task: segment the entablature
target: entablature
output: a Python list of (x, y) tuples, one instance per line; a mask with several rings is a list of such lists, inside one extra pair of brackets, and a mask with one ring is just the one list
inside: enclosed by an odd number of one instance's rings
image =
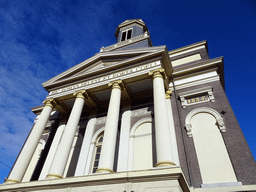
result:
[(114, 72), (122, 68), (142, 65), (143, 64), (160, 60), (164, 66), (167, 73), (171, 75), (172, 69), (168, 55), (167, 51), (166, 46), (162, 46), (158, 47), (154, 47), (129, 50), (123, 50), (98, 54), (75, 66), (68, 70), (47, 81), (42, 84), (47, 91), (50, 92), (56, 89), (73, 84), (79, 83), (85, 79), (93, 78), (98, 76), (102, 76), (103, 73), (107, 73)]

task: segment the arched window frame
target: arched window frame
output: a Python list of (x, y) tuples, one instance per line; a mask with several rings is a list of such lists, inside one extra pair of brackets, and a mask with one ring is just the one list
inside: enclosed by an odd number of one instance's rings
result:
[(90, 148), (88, 158), (89, 159), (91, 160), (87, 163), (89, 163), (86, 167), (85, 173), (88, 174), (94, 174), (93, 171), (94, 162), (96, 154), (96, 145), (98, 140), (102, 134), (104, 134), (105, 127), (100, 128), (96, 133), (95, 132), (91, 140)]
[(189, 114), (188, 114), (185, 120), (185, 125), (188, 137), (192, 137), (192, 127), (191, 120), (193, 116), (199, 113), (208, 113), (214, 116), (216, 120), (218, 126), (221, 132), (226, 132), (226, 129), (223, 118), (221, 116), (217, 111), (211, 108), (205, 107), (203, 107), (192, 110)]
[(94, 156), (92, 166), (92, 173), (95, 173), (98, 168), (100, 156), (102, 145), (104, 134), (104, 132), (102, 132), (98, 135), (98, 139), (97, 137), (95, 144)]

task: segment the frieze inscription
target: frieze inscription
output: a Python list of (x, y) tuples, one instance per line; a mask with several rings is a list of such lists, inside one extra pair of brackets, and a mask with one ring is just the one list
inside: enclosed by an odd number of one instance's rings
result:
[(134, 68), (123, 71), (116, 73), (110, 75), (104, 76), (103, 77), (91, 80), (81, 83), (64, 88), (58, 90), (52, 91), (48, 94), (51, 95), (67, 91), (82, 87), (93, 84), (107, 80), (122, 76), (139, 71), (149, 68), (151, 68), (155, 66), (157, 66), (161, 64), (159, 60), (158, 62), (156, 62), (144, 65)]

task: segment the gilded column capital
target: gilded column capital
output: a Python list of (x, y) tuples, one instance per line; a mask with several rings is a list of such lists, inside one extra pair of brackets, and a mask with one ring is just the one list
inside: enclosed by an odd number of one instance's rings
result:
[(159, 77), (163, 79), (167, 79), (166, 78), (165, 70), (162, 68), (158, 69), (156, 69), (149, 72), (148, 75), (152, 76), (153, 78), (154, 79)]
[(121, 90), (124, 89), (124, 83), (123, 85), (122, 80), (119, 80), (111, 82), (107, 85), (113, 88), (111, 89), (116, 89), (117, 88)]
[(171, 97), (172, 91), (171, 90), (167, 90), (165, 94), (166, 98), (166, 99), (170, 99)]
[(72, 94), (75, 96), (77, 97), (75, 98), (81, 98), (85, 100), (89, 98), (89, 96), (87, 92), (85, 91), (87, 90), (78, 90), (80, 91), (76, 91), (76, 92)]
[(49, 99), (46, 99), (42, 102), (46, 105), (44, 106), (50, 106), (52, 108), (56, 107), (58, 105), (56, 101), (52, 98), (47, 98)]

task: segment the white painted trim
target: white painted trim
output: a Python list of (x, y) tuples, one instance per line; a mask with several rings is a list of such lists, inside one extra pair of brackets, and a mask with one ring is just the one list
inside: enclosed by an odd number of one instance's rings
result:
[(169, 57), (172, 58), (176, 56), (182, 55), (187, 53), (195, 51), (201, 49), (205, 49), (205, 45), (201, 45), (201, 46), (186, 50), (180, 51), (182, 52), (175, 53), (173, 54), (169, 53)]
[[(192, 105), (200, 103), (209, 101), (211, 102), (215, 102), (215, 99), (213, 93), (213, 87), (211, 86), (205, 86), (207, 87), (198, 88), (200, 89), (195, 89), (184, 92), (178, 93), (178, 95), (180, 98), (182, 107), (185, 108), (187, 107), (185, 106)], [(198, 94), (202, 94), (203, 93), (207, 94), (208, 98), (207, 99), (203, 101), (199, 101), (195, 103), (189, 103), (187, 102), (187, 98)]]
[[(215, 81), (219, 81), (220, 79), (220, 78), (217, 72), (216, 73), (216, 69), (213, 69), (215, 70), (206, 71), (202, 73), (192, 75), (181, 78), (175, 79), (175, 89), (178, 90), (190, 87), (207, 83)], [(173, 91), (174, 90), (172, 81), (169, 85), (169, 89)]]

